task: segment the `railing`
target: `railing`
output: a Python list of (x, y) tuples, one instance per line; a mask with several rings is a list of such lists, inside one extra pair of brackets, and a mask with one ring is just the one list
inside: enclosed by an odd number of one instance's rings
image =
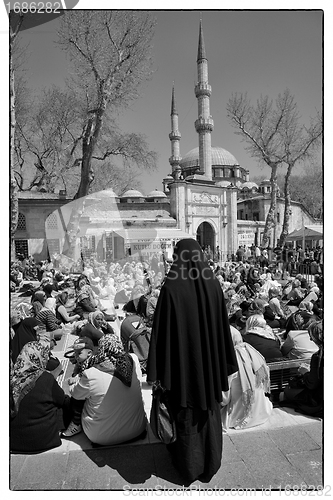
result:
[(268, 363), (266, 364), (269, 368), (270, 372), (270, 384), (271, 392), (279, 391), (280, 392), (287, 386), (291, 377), (298, 374), (298, 368), (303, 364), (310, 364), (311, 358), (302, 359), (284, 360)]

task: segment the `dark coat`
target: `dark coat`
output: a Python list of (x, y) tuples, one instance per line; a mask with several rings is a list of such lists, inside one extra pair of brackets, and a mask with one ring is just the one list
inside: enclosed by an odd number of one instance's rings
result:
[(244, 341), (248, 343), (258, 351), (264, 357), (267, 362), (272, 361), (278, 358), (278, 359), (284, 357), (280, 349), (278, 340), (270, 339), (264, 337), (253, 333), (249, 333), (243, 336)]
[(59, 409), (68, 403), (69, 398), (65, 394), (51, 374), (45, 371), (37, 380), (35, 385), (31, 391), (22, 398), (17, 415), (10, 421), (10, 447), (11, 451), (20, 452), (40, 452), (57, 447), (61, 445), (61, 440), (59, 436)]

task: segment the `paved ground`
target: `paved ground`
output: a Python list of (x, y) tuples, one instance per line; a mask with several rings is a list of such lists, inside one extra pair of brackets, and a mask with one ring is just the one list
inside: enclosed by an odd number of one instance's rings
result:
[[(172, 465), (169, 455), (164, 445), (156, 442), (150, 431), (146, 439), (135, 444), (110, 447), (93, 448), (83, 434), (63, 442), (62, 447), (37, 455), (12, 455), (10, 466), (10, 489), (15, 490), (120, 490), (144, 488), (161, 489), (173, 489), (187, 486)], [(224, 435), (223, 457), (220, 469), (209, 483), (196, 482), (191, 484), (191, 489), (219, 488), (230, 489), (261, 488), (284, 489), (290, 486), (316, 488), (322, 484), (322, 430), (321, 421), (297, 415), (290, 410), (275, 409), (269, 424), (246, 431), (234, 431)], [(286, 416), (290, 425), (285, 426)]]

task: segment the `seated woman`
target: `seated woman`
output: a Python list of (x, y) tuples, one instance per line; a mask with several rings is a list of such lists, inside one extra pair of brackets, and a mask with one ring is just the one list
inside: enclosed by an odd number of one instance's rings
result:
[(317, 345), (310, 339), (309, 334), (307, 329), (299, 329), (295, 330), (289, 330), (286, 340), (283, 344), (281, 348), (282, 354), (290, 359), (309, 358), (318, 350)]
[(93, 366), (85, 370), (76, 384), (69, 387), (70, 395), (77, 400), (85, 400), (82, 415), (82, 424), (83, 430), (87, 436), (93, 443), (101, 445), (112, 445), (122, 443), (140, 437), (146, 429), (147, 422), (142, 399), (140, 379), (142, 375), (137, 357), (133, 354), (125, 354), (121, 342), (115, 334), (108, 334), (99, 339), (97, 355), (92, 357)]
[(265, 319), (267, 324), (272, 328), (285, 328), (285, 320), (276, 315), (270, 306), (267, 300), (267, 296), (263, 293), (260, 293), (260, 298), (254, 299), (249, 309), (249, 314), (258, 314), (263, 315), (264, 319)]
[[(11, 326), (14, 333), (13, 337), (10, 338), (10, 354), (12, 363), (15, 364), (17, 358), (25, 345), (29, 342), (39, 341), (41, 333), (47, 333), (45, 332), (41, 332), (40, 327), (45, 328), (39, 321), (32, 317), (25, 318), (21, 319), (20, 312), (16, 309), (11, 310)], [(59, 367), (61, 371), (60, 361), (52, 355), (50, 350), (49, 358), (46, 366), (46, 370), (55, 374), (55, 370)], [(45, 337), (50, 340), (51, 349), (56, 344), (53, 338), (53, 334), (49, 334)]]
[(64, 291), (60, 293), (59, 293), (56, 299), (56, 316), (58, 320), (64, 323), (68, 323), (76, 321), (80, 319), (80, 315), (79, 314), (75, 314), (71, 315), (67, 313), (66, 304), (68, 300), (68, 292)]
[(273, 408), (271, 401), (264, 394), (269, 392), (270, 378), (269, 369), (262, 355), (248, 343), (244, 342), (239, 332), (231, 326), (231, 334), (234, 346), (239, 369), (236, 373), (229, 376), (229, 390), (223, 399), (223, 407), (221, 411), (221, 417), (223, 430), (228, 430), (228, 428), (242, 429), (256, 426), (264, 423), (271, 415)]
[[(94, 293), (88, 281), (86, 276), (82, 275), (78, 280), (76, 285), (77, 289), (76, 307), (75, 308), (74, 313), (79, 315), (81, 319), (87, 319), (90, 312), (94, 312), (99, 309), (99, 302)], [(101, 311), (106, 321), (112, 321), (113, 317)]]
[(261, 282), (260, 280), (259, 269), (258, 269), (254, 267), (250, 267), (250, 268), (247, 275), (247, 287), (254, 297), (258, 290), (258, 286), (255, 285), (259, 285), (259, 289), (260, 288)]
[(302, 309), (298, 309), (297, 311), (291, 314), (287, 320), (285, 330), (284, 338), (287, 338), (287, 336), (290, 331), (301, 330), (306, 330), (312, 320), (312, 318), (316, 319), (317, 318), (313, 315), (308, 316), (308, 311)]
[(310, 339), (315, 343), (318, 349), (316, 353), (312, 355), (309, 372), (306, 367), (300, 367), (299, 372), (299, 376), (290, 381), (289, 385), (281, 395), (280, 402), (281, 406), (293, 407), (297, 411), (309, 415), (323, 418), (323, 373), (324, 369), (323, 348), (324, 341), (322, 321), (311, 323), (308, 330)]
[(32, 306), (35, 318), (40, 322), (46, 327), (46, 331), (53, 333), (53, 337), (57, 340), (61, 338), (63, 334), (62, 323), (58, 320), (53, 312), (45, 306), (46, 298), (46, 294), (42, 291), (37, 291), (33, 297)]
[(279, 299), (281, 296), (281, 289), (277, 287), (271, 287), (268, 292), (269, 301), (268, 303), (273, 313), (280, 319), (286, 319), (286, 317), (281, 305), (281, 303)]
[(295, 279), (292, 283), (292, 287), (291, 291), (287, 294), (288, 304), (289, 305), (294, 305), (298, 306), (300, 303), (304, 298), (305, 294), (304, 292), (301, 288), (301, 284), (299, 280)]
[(95, 299), (94, 294), (84, 275), (78, 279), (76, 287), (77, 289), (76, 307), (74, 312), (79, 315), (81, 319), (86, 319), (89, 313), (97, 310), (97, 304)]
[(107, 334), (114, 334), (114, 330), (105, 320), (102, 312), (97, 310), (88, 314), (88, 323), (81, 329), (80, 333), (80, 337), (86, 337), (90, 338), (96, 347), (100, 338)]
[(247, 319), (245, 331), (243, 337), (244, 341), (251, 345), (265, 358), (266, 362), (274, 361), (283, 357), (283, 355), (280, 349), (280, 343), (274, 334), (272, 330), (267, 324), (263, 316), (256, 314), (251, 316)]
[(302, 304), (311, 302), (314, 303), (318, 301), (319, 295), (320, 292), (318, 287), (314, 286), (310, 286), (310, 290), (309, 288), (307, 295), (304, 298), (300, 304), (300, 305)]
[(61, 442), (59, 432), (62, 428), (66, 428), (70, 420), (69, 398), (60, 387), (52, 374), (46, 371), (50, 349), (50, 341), (41, 340), (29, 342), (24, 346), (11, 369), (10, 378), (10, 407), (11, 411), (10, 428), (10, 448), (11, 452), (26, 453), (42, 452), (60, 446)]
[(142, 317), (136, 314), (130, 314), (122, 322), (120, 331), (121, 339), (125, 352), (134, 353), (138, 357), (141, 369), (143, 373), (146, 373), (146, 369), (149, 351), (149, 348), (151, 336), (151, 329), (142, 321)]
[(10, 352), (11, 358), (13, 363), (15, 363), (17, 358), (20, 353), (22, 349), (28, 342), (32, 342), (37, 340), (37, 333), (36, 328), (42, 324), (33, 317), (21, 319), (20, 312), (16, 309), (12, 309), (10, 317), (10, 323), (14, 333), (13, 337), (10, 338)]
[(307, 328), (310, 322), (314, 321), (318, 321), (320, 318), (315, 315), (313, 310), (314, 306), (312, 302), (301, 302), (299, 306), (298, 312), (302, 317), (304, 321), (304, 328)]
[(55, 287), (53, 284), (49, 283), (43, 287), (43, 290), (46, 296), (45, 307), (49, 308), (55, 315), (56, 300), (54, 296), (55, 292)]

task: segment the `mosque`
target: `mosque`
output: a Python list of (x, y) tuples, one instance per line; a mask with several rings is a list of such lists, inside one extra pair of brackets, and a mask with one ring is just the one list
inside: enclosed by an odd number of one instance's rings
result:
[[(221, 147), (212, 147), (211, 136), (214, 129), (214, 123), (210, 110), (210, 98), (212, 91), (208, 77), (208, 67), (202, 25), (200, 21), (197, 61), (197, 82), (195, 86), (195, 93), (198, 103), (198, 117), (194, 124), (198, 137), (198, 146), (181, 157), (180, 152), (181, 134), (179, 130), (175, 88), (172, 88), (171, 107), (171, 130), (169, 137), (171, 144), (171, 155), (169, 159), (171, 171), (163, 180), (163, 191), (154, 190), (146, 196), (133, 188), (114, 198), (108, 209), (106, 205), (107, 190), (98, 201), (100, 208), (86, 209), (80, 237), (81, 246), (101, 259), (122, 258), (130, 248), (148, 238), (147, 229), (152, 228), (160, 240), (174, 242), (188, 235), (196, 239), (201, 246), (210, 246), (214, 251), (219, 245), (222, 261), (235, 253), (239, 245), (260, 244), (270, 203), (270, 180), (262, 181), (259, 186), (249, 180), (249, 171), (241, 166), (233, 154)], [(72, 200), (66, 197), (66, 193), (62, 191), (58, 195), (38, 192), (19, 192), (19, 224), (15, 239), (16, 253), (33, 255), (36, 261), (46, 258), (52, 252), (61, 253), (63, 244), (57, 232), (62, 222), (59, 212), (60, 207), (66, 207)], [(290, 231), (316, 222), (300, 203), (292, 201), (292, 213), (290, 223)], [(282, 229), (284, 200), (278, 196), (277, 203), (277, 224), (270, 237), (270, 246), (274, 246)], [(122, 220), (123, 232), (116, 235), (110, 226), (110, 219)], [(123, 245), (118, 242), (118, 235), (123, 239)], [(96, 200), (96, 192), (89, 197)]]

